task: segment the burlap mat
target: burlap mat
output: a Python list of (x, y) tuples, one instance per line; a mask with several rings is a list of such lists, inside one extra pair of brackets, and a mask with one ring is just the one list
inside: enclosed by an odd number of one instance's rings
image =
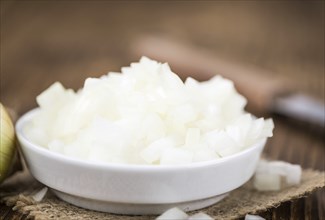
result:
[[(39, 190), (44, 186), (31, 177), (29, 173), (27, 171), (18, 173), (0, 186), (0, 194), (1, 202), (5, 203), (9, 206), (13, 206), (13, 209), (28, 215), (28, 217), (36, 219), (68, 219), (75, 220), (84, 219), (123, 220), (150, 219), (154, 219), (156, 216), (133, 216), (117, 215), (93, 211), (88, 210), (76, 207), (60, 200), (53, 194), (49, 192), (42, 202), (38, 203), (32, 200), (31, 195)], [(251, 180), (243, 186), (231, 192), (228, 197), (216, 204), (207, 208), (201, 210), (216, 219), (231, 219), (240, 218), (244, 216), (248, 213), (252, 214), (259, 213), (278, 206), (282, 203), (305, 196), (317, 189), (325, 186), (325, 173), (311, 170), (304, 170), (302, 176), (302, 182), (299, 186), (286, 188), (276, 192), (259, 192), (253, 189)]]

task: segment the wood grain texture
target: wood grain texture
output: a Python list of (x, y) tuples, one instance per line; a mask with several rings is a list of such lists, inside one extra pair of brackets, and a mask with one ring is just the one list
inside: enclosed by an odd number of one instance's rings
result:
[[(325, 96), (324, 83), (324, 1), (229, 1), (183, 1), (173, 2), (153, 1), (31, 1), (1, 1), (0, 90), (1, 102), (15, 110), (19, 115), (36, 106), (35, 97), (43, 90), (56, 81), (60, 81), (67, 87), (79, 89), (86, 77), (97, 77), (109, 71), (118, 71), (121, 67), (139, 59), (128, 52), (132, 42), (137, 36), (145, 34), (155, 34), (167, 36), (216, 51), (227, 59), (242, 62), (271, 70), (275, 77), (280, 76), (292, 82), (297, 91), (303, 91), (324, 100)], [(324, 170), (324, 162), (325, 148), (324, 131), (319, 135), (315, 135), (315, 128), (307, 126), (298, 126), (283, 118), (272, 116), (275, 120), (275, 135), (268, 143), (264, 152), (267, 157), (301, 164), (305, 168)], [(324, 219), (325, 208), (324, 189), (303, 200), (295, 201), (261, 214), (268, 219), (287, 219), (289, 213), (292, 219)], [(0, 219), (25, 219), (23, 215), (16, 213), (1, 204), (0, 209)]]

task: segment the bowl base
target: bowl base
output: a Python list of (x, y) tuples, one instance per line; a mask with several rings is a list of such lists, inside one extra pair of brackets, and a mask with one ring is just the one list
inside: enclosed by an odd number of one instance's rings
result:
[(92, 210), (117, 214), (138, 215), (155, 215), (160, 214), (169, 209), (175, 207), (179, 208), (186, 212), (196, 210), (210, 206), (220, 201), (228, 195), (227, 193), (209, 198), (192, 201), (186, 202), (177, 203), (157, 204), (142, 204), (120, 203), (94, 200), (80, 197), (58, 191), (52, 189), (53, 192), (62, 200), (77, 206), (80, 207)]

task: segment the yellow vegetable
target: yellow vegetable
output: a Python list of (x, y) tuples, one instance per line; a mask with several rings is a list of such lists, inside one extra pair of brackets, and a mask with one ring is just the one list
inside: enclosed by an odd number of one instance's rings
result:
[(0, 184), (8, 175), (11, 170), (15, 154), (16, 146), (15, 136), (15, 132), (13, 124), (9, 115), (6, 110), (4, 106), (0, 103), (1, 113), (0, 111), (1, 116), (0, 133), (1, 133), (0, 140)]

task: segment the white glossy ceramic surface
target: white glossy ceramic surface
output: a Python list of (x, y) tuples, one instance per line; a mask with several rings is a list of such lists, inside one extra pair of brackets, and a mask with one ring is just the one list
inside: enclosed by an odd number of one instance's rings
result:
[(186, 165), (169, 166), (107, 164), (99, 164), (72, 158), (50, 151), (34, 144), (25, 137), (22, 129), (26, 122), (31, 119), (37, 110), (32, 110), (20, 118), (16, 125), (16, 132), (22, 151), (32, 175), (38, 180), (52, 189), (61, 199), (81, 207), (101, 211), (124, 214), (159, 214), (168, 208), (178, 206), (187, 211), (199, 209), (214, 204), (223, 198), (227, 192), (237, 188), (250, 179), (253, 174), (265, 144), (265, 140), (237, 154), (224, 158), (212, 161), (194, 163)]

